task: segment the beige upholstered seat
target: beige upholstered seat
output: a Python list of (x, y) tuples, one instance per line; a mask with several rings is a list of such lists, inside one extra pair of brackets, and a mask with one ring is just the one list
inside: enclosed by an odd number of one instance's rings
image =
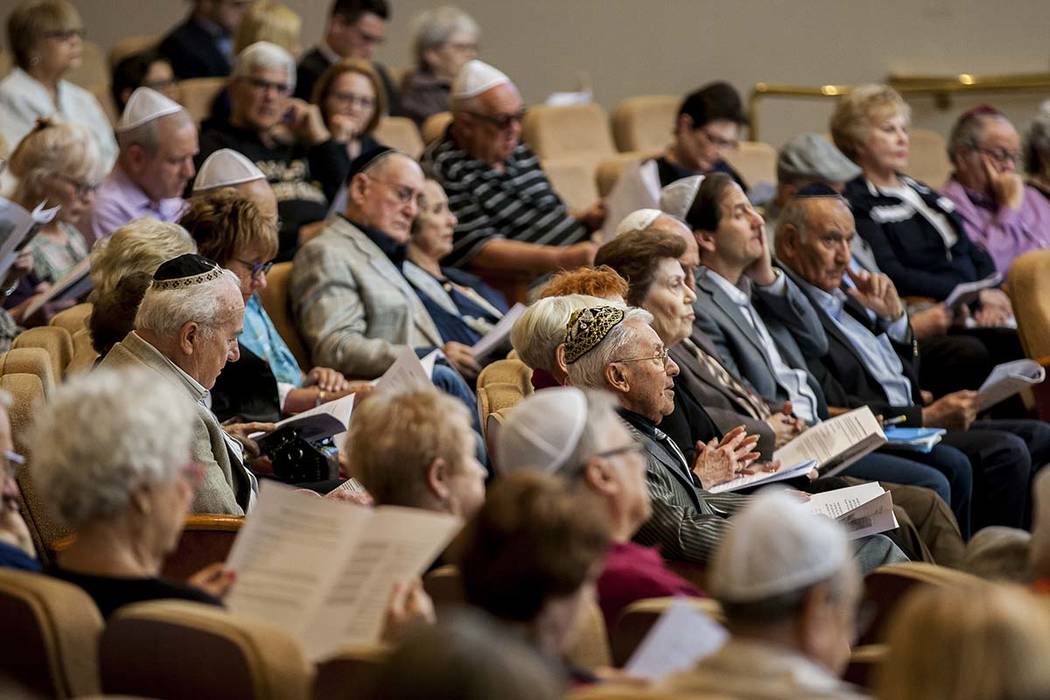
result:
[(44, 396), (48, 396), (53, 392), (56, 385), (52, 359), (45, 349), (37, 347), (23, 347), (21, 348), (13, 348), (0, 356), (0, 375), (17, 374), (30, 374), (36, 376), (40, 381)]
[(313, 688), (313, 699), (318, 700), (343, 700), (349, 697), (370, 697), (383, 663), (389, 654), (389, 649), (379, 646), (353, 646), (344, 648), (332, 656), (318, 663)]
[(285, 262), (274, 265), (267, 275), (267, 287), (259, 291), (260, 300), (279, 334), (288, 346), (304, 371), (310, 368), (309, 354), (300, 336), (291, 313), (289, 298), (290, 279), (293, 262)]
[(594, 166), (591, 161), (581, 160), (571, 157), (544, 160), (542, 166), (554, 190), (564, 202), (570, 211), (585, 209), (593, 204), (598, 198)]
[(412, 120), (404, 117), (383, 116), (372, 135), (378, 142), (399, 150), (410, 156), (414, 159), (418, 159), (424, 150), (424, 142), (416, 125)]
[(102, 628), (102, 619), (93, 601), (83, 590), (76, 586), (45, 575), (0, 568), (0, 618), (3, 622), (3, 632), (0, 636), (0, 673), (41, 697), (67, 698), (99, 692), (96, 644)]
[(162, 572), (164, 576), (184, 581), (203, 568), (213, 563), (225, 561), (245, 519), (241, 516), (210, 514), (193, 514), (188, 517), (175, 550), (171, 552), (165, 560)]
[(524, 140), (535, 153), (544, 161), (572, 159), (593, 169), (601, 161), (616, 153), (609, 130), (608, 118), (602, 106), (592, 103), (582, 105), (562, 106), (558, 107), (543, 105), (530, 108), (525, 117), (522, 134)]
[(180, 102), (197, 122), (201, 122), (210, 115), (212, 102), (227, 83), (225, 78), (217, 77), (215, 78), (197, 78), (181, 81), (178, 85)]
[[(611, 651), (614, 665), (621, 666), (629, 659), (657, 620), (672, 604), (681, 599), (674, 597), (663, 597), (636, 601), (627, 607), (620, 616), (611, 635)], [(713, 599), (695, 598), (687, 598), (689, 603), (718, 622), (725, 622), (720, 604)]]
[(99, 643), (99, 665), (102, 689), (107, 693), (157, 698), (223, 698), (227, 700), (304, 700), (309, 697), (314, 672), (296, 642), (281, 629), (253, 620), (238, 617), (220, 608), (186, 601), (164, 600), (133, 604), (120, 609), (110, 618)]
[(73, 333), (73, 358), (66, 368), (66, 376), (68, 377), (87, 372), (91, 370), (99, 356), (92, 344), (92, 338), (88, 329), (84, 328)]
[(446, 609), (461, 606), (464, 602), (464, 595), (459, 570), (455, 565), (445, 565), (426, 573), (423, 578), (424, 590), (431, 599), (439, 616)]
[(47, 353), (51, 363), (52, 371), (55, 382), (61, 382), (67, 367), (73, 356), (73, 346), (70, 332), (59, 326), (44, 326), (29, 329), (24, 331), (17, 336), (12, 344), (12, 349), (31, 348), (41, 348)]
[(571, 643), (565, 654), (567, 661), (579, 668), (591, 670), (610, 665), (612, 659), (611, 655), (608, 635), (601, 610), (596, 600), (588, 599), (580, 608), (576, 629), (570, 633)]
[(864, 581), (864, 599), (875, 612), (875, 616), (869, 628), (858, 642), (864, 644), (870, 644), (884, 641), (885, 625), (900, 602), (907, 592), (918, 586), (926, 585), (943, 586), (966, 586), (979, 584), (981, 579), (963, 572), (927, 563), (917, 562), (906, 562), (883, 566), (868, 574)]
[[(1017, 325), (1017, 332), (1027, 357), (1037, 361), (1045, 367), (1050, 366), (1050, 250), (1039, 250), (1026, 253), (1016, 258), (1010, 268), (1008, 280), (1009, 292)], [(1041, 420), (1050, 420), (1050, 381), (1031, 387)]]
[(671, 141), (675, 120), (681, 101), (680, 97), (672, 95), (652, 95), (629, 98), (619, 103), (612, 114), (612, 128), (617, 148), (621, 151), (662, 151)]
[(151, 34), (147, 35), (137, 35), (124, 37), (116, 42), (109, 51), (108, 59), (109, 66), (111, 70), (117, 66), (121, 61), (135, 54), (140, 53), (154, 48), (160, 43), (162, 36), (158, 34)]
[(64, 328), (68, 331), (71, 336), (78, 331), (87, 328), (87, 323), (93, 308), (93, 304), (85, 302), (61, 311), (53, 316), (48, 325)]
[(926, 184), (935, 190), (940, 188), (946, 181), (951, 173), (952, 167), (947, 155), (945, 139), (938, 133), (927, 129), (913, 128), (909, 134), (909, 161), (908, 174), (914, 178)]
[(442, 137), (445, 131), (452, 120), (452, 112), (439, 112), (428, 117), (423, 123), (421, 129), (421, 133), (424, 143), (428, 145)]
[(776, 168), (777, 150), (764, 142), (742, 141), (737, 149), (730, 150), (724, 155), (727, 162), (739, 172), (745, 181), (750, 185), (762, 182), (776, 184)]

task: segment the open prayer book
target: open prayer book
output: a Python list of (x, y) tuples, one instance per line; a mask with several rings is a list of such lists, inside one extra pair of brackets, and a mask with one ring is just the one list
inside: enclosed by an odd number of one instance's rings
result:
[(980, 291), (999, 285), (1002, 281), (1002, 275), (998, 273), (994, 273), (985, 278), (968, 283), (962, 283), (953, 288), (951, 292), (944, 302), (947, 308), (953, 311), (964, 304), (968, 304), (978, 299)]
[(978, 410), (983, 411), (1020, 392), (1026, 387), (1041, 383), (1045, 380), (1045, 368), (1033, 360), (1029, 359), (1022, 359), (997, 365), (991, 372), (979, 390), (979, 403)]
[(412, 347), (406, 346), (399, 351), (395, 361), (384, 374), (371, 382), (375, 387), (375, 391), (397, 391), (408, 390), (414, 387), (421, 388), (430, 386), (435, 363), (439, 357), (443, 356), (442, 350), (434, 350), (420, 360), (415, 351)]
[(93, 288), (93, 283), (90, 276), (90, 257), (82, 260), (75, 265), (61, 278), (54, 283), (47, 292), (33, 299), (25, 308), (24, 317), (29, 318), (42, 308), (49, 303), (69, 300), (78, 301), (88, 294)]
[(719, 493), (737, 491), (745, 488), (770, 484), (806, 475), (817, 466), (817, 460), (807, 460), (792, 466), (782, 466), (774, 472), (763, 471), (760, 467), (753, 467), (754, 473), (743, 475), (731, 480), (713, 486), (705, 490), (711, 493)]
[(18, 204), (0, 196), (0, 277), (6, 274), (20, 251), (43, 225), (50, 223), (58, 213), (60, 206), (44, 210), (44, 202), (40, 203), (31, 213)]
[(385, 506), (371, 509), (309, 495), (272, 481), (263, 481), (258, 504), (248, 516), (233, 545), (225, 567), (237, 575), (225, 602), (232, 613), (258, 619), (285, 630), (300, 642), (309, 658), (316, 660), (329, 656), (345, 645), (378, 643), (381, 639), (387, 606), (394, 586), (420, 576), (454, 537), (463, 523), (454, 516), (421, 510)]
[(507, 344), (513, 325), (526, 311), (527, 307), (520, 303), (516, 303), (485, 336), (478, 340), (471, 348), (474, 358), (479, 361)]
[(813, 513), (835, 519), (845, 526), (851, 539), (858, 539), (896, 528), (898, 524), (894, 514), (891, 494), (875, 481), (859, 485), (811, 495), (808, 503)]
[(249, 436), (252, 440), (257, 440), (263, 452), (267, 452), (265, 444), (267, 435), (272, 435), (282, 428), (289, 426), (298, 428), (303, 439), (310, 441), (331, 437), (335, 446), (341, 451), (346, 439), (356, 395), (351, 394), (341, 398), (325, 403), (276, 423), (274, 431), (270, 433), (255, 433)]
[(869, 407), (864, 406), (815, 425), (807, 430), (774, 453), (773, 457), (783, 464), (796, 465), (808, 460), (816, 460), (821, 478), (836, 475), (851, 464), (884, 444), (886, 439), (881, 426)]

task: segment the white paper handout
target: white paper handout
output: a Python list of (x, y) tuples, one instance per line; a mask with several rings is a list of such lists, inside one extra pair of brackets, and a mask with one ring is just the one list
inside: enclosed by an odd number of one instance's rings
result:
[(253, 617), (281, 628), (299, 640), (310, 659), (318, 660), (349, 644), (374, 644), (380, 641), (389, 597), (396, 583), (411, 581), (427, 568), (459, 530), (462, 522), (454, 516), (415, 509), (388, 507), (371, 509), (309, 495), (273, 481), (263, 481), (259, 500), (238, 534), (225, 566), (237, 574), (225, 603), (234, 614)]
[(430, 369), (430, 374), (424, 366), (413, 348), (405, 345), (399, 352), (395, 361), (381, 377), (374, 381), (375, 391), (399, 391), (414, 388), (423, 388), (431, 386), (430, 380), (436, 356), (437, 350), (431, 353), (425, 358), (428, 362)]
[(29, 318), (48, 303), (67, 300), (79, 300), (94, 288), (90, 275), (90, 257), (82, 260), (72, 267), (69, 271), (53, 284), (47, 292), (33, 299), (26, 307), (24, 311), (24, 318)]
[(1045, 380), (1045, 368), (1033, 360), (1029, 359), (1021, 359), (997, 365), (991, 372), (979, 390), (979, 411), (983, 411), (1033, 385), (1041, 383)]
[(484, 337), (480, 338), (471, 348), (474, 358), (480, 360), (503, 346), (509, 337), (514, 324), (528, 308), (520, 303), (516, 303)]
[[(350, 394), (339, 399), (327, 402), (308, 410), (282, 420), (275, 424), (274, 432), (290, 424), (303, 421), (317, 415), (326, 414), (336, 418), (343, 426), (343, 431), (332, 435), (333, 443), (341, 452), (346, 440), (356, 394)], [(257, 432), (248, 436), (254, 440), (268, 433)]]
[(48, 224), (54, 219), (61, 207), (44, 209), (45, 203), (40, 203), (33, 211), (29, 212), (13, 201), (0, 197), (0, 278), (4, 275), (14, 262), (18, 251), (22, 246), (23, 242), (41, 226)]
[(707, 489), (711, 493), (719, 493), (736, 491), (746, 488), (759, 485), (766, 485), (802, 476), (808, 473), (817, 467), (817, 462), (813, 460), (808, 460), (792, 466), (782, 466), (775, 472), (762, 471), (760, 467), (755, 467), (755, 473), (744, 475)]
[(728, 639), (728, 631), (684, 597), (672, 603), (654, 624), (626, 664), (624, 670), (633, 677), (659, 681), (676, 672), (688, 669), (704, 658), (718, 651)]
[(949, 310), (954, 310), (958, 307), (964, 304), (969, 304), (977, 299), (981, 290), (993, 287), (999, 285), (1002, 281), (1002, 275), (999, 273), (994, 273), (987, 277), (973, 282), (960, 284), (956, 286), (945, 300), (945, 304)]
[(615, 236), (616, 228), (627, 215), (639, 209), (648, 208), (659, 209), (661, 187), (655, 160), (643, 161), (633, 161), (625, 165), (613, 188), (605, 199), (607, 214), (601, 234), (603, 241), (611, 241)]
[(798, 464), (807, 460), (816, 460), (821, 477), (833, 476), (886, 442), (886, 438), (878, 421), (869, 407), (865, 406), (812, 426), (774, 453), (773, 457), (783, 464)]
[(875, 481), (859, 485), (811, 495), (808, 503), (813, 513), (837, 520), (845, 526), (851, 539), (857, 539), (896, 528), (898, 524), (894, 514), (891, 494)]

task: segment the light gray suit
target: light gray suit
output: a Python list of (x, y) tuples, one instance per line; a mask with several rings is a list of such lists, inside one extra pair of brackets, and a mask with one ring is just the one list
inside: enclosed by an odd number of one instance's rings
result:
[[(192, 448), (192, 459), (203, 467), (204, 477), (193, 504), (194, 513), (210, 513), (244, 515), (250, 499), (251, 480), (244, 466), (231, 454), (219, 422), (212, 412), (201, 402), (206, 393), (180, 373), (160, 351), (133, 332), (113, 346), (100, 364), (101, 367), (113, 368), (144, 367), (157, 373), (162, 379), (185, 389), (195, 405), (197, 413)], [(163, 426), (156, 427), (163, 431)]]
[(388, 257), (366, 234), (341, 216), (329, 220), (323, 232), (300, 248), (294, 259), (290, 290), (292, 308), (300, 333), (308, 346), (315, 364), (334, 368), (349, 376), (371, 378), (379, 376), (389, 368), (402, 346), (442, 346), (442, 339), (435, 325), (413, 289)]

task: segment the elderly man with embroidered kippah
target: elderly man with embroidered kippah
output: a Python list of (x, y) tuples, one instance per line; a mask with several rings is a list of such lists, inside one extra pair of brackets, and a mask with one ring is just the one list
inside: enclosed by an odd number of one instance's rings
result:
[(449, 195), (449, 207), (458, 219), (452, 251), (446, 260), (450, 265), (469, 265), (486, 270), (534, 274), (591, 264), (596, 248), (589, 240), (590, 233), (600, 228), (606, 215), (601, 201), (586, 211), (572, 214), (554, 191), (535, 154), (520, 141), (524, 108), (520, 92), (505, 74), (480, 60), (472, 60), (462, 67), (452, 85), (453, 120), (444, 136), (429, 147), (423, 158), (424, 165)]

